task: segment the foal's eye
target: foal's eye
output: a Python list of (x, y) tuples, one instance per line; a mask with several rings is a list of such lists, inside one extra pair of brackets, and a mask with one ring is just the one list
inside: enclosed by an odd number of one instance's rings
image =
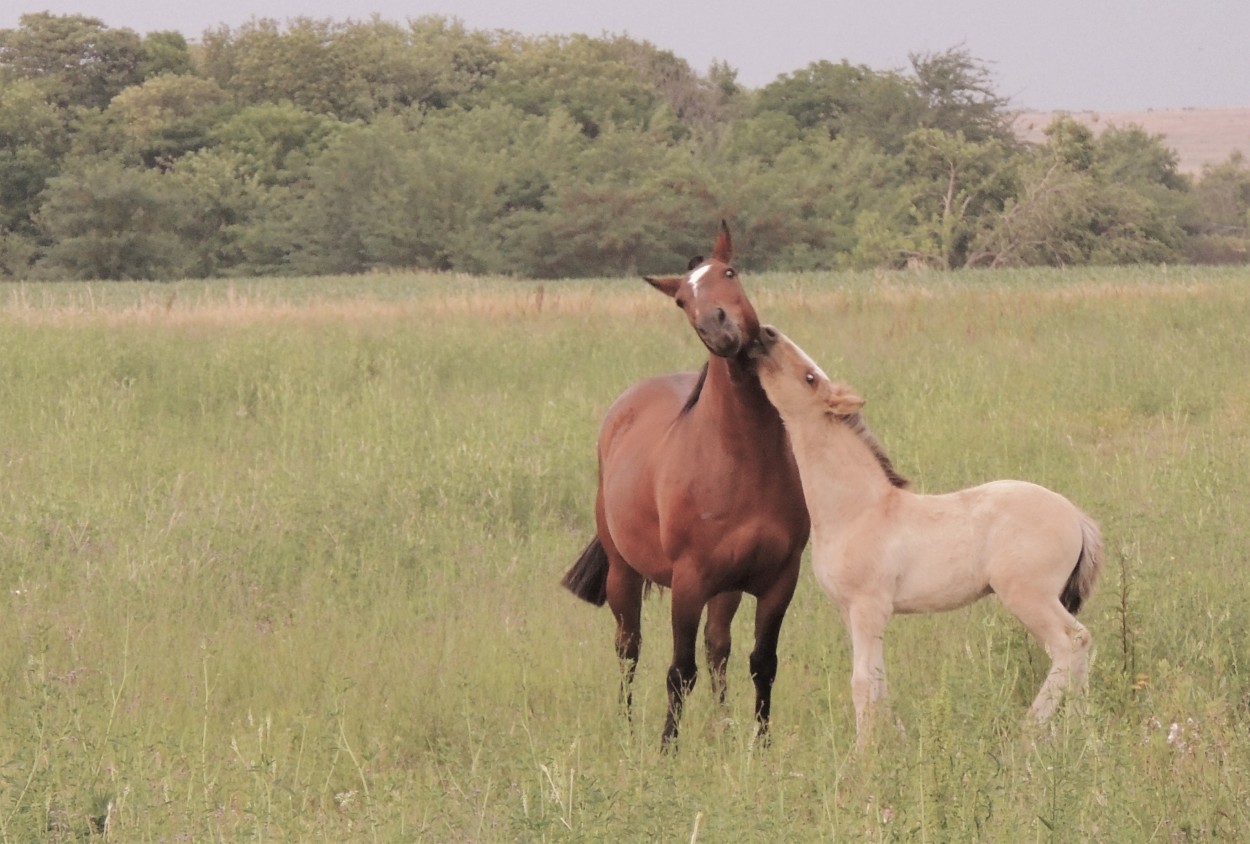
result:
[(678, 308), (684, 309), (685, 304), (684, 299), (680, 298), (675, 298), (675, 303)]
[(805, 380), (808, 385), (814, 385), (816, 381), (815, 375), (811, 372), (807, 372), (805, 375)]
[(732, 278), (736, 277), (736, 271), (732, 268), (727, 268), (724, 272), (724, 277), (728, 278)]

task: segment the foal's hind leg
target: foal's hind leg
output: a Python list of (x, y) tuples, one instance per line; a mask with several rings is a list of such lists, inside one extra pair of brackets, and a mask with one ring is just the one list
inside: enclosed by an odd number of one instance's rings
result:
[(1002, 603), (1019, 618), (1044, 647), (1052, 662), (1048, 675), (1029, 711), (1037, 723), (1044, 723), (1055, 713), (1067, 689), (1073, 687), (1078, 691), (1083, 691), (1087, 682), (1089, 657), (1093, 639), (1086, 628), (1061, 605), (1058, 596), (1013, 592), (998, 594)]
[(704, 636), (711, 685), (713, 693), (721, 705), (725, 703), (727, 686), (726, 671), (731, 649), (731, 624), (742, 598), (742, 592), (727, 592), (714, 597), (708, 602)]

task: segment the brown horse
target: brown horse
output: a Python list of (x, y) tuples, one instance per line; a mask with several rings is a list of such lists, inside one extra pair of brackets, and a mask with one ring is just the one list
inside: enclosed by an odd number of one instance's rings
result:
[(600, 607), (607, 600), (617, 621), (616, 648), (623, 667), (622, 694), (627, 709), (641, 644), (640, 611), (646, 582), (671, 588), (674, 653), (667, 677), (668, 709), (663, 735), (665, 748), (676, 739), (683, 702), (695, 683), (697, 630), (706, 605), (705, 645), (714, 694), (724, 701), (731, 621), (745, 591), (757, 598), (754, 648), (749, 665), (756, 692), (755, 714), (761, 736), (768, 730), (780, 628), (795, 588), (801, 555), (810, 532), (798, 471), (780, 417), (763, 392), (747, 349), (758, 339), (759, 320), (731, 264), (733, 243), (723, 220), (711, 259), (695, 258), (684, 276), (645, 278), (680, 307), (711, 355), (701, 372), (653, 377), (633, 385), (612, 404), (602, 422), (598, 443), (599, 483), (596, 507), (597, 534), (562, 581), (574, 594)]

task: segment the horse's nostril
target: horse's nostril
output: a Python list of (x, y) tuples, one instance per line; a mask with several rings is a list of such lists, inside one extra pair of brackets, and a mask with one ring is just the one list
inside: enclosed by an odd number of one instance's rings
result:
[(723, 308), (718, 308), (716, 314), (718, 323), (724, 324), (727, 320), (727, 315)]

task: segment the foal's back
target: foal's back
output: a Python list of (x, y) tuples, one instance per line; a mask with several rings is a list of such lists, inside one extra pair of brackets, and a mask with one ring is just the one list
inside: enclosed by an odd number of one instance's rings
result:
[(902, 613), (939, 611), (958, 608), (992, 592), (1002, 593), (1026, 585), (1059, 595), (1082, 549), (1081, 512), (1064, 496), (1036, 484), (1017, 480), (999, 480), (955, 492), (935, 495), (916, 495), (900, 489), (904, 501), (893, 517), (899, 538), (889, 556), (899, 575), (894, 611)]

